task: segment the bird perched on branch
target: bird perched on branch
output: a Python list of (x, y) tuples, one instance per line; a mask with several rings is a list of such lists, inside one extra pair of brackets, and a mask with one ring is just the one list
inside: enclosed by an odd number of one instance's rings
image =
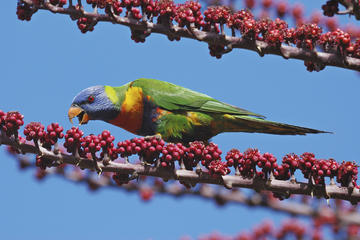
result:
[(211, 97), (174, 84), (158, 80), (141, 78), (119, 87), (103, 86), (94, 86), (82, 90), (74, 99), (68, 113), (70, 121), (77, 116), (80, 124), (85, 124), (90, 120), (102, 120), (122, 128), (132, 133), (143, 136), (160, 135), (165, 141), (186, 143), (197, 140), (206, 142), (212, 137), (223, 132), (252, 132), (285, 135), (304, 135), (310, 133), (327, 133), (323, 131), (280, 123), (265, 120), (263, 116), (219, 101)]

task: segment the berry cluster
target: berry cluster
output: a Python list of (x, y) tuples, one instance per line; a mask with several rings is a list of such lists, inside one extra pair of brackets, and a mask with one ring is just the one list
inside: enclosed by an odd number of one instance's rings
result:
[(175, 164), (175, 160), (176, 161), (180, 162), (181, 159), (183, 159), (187, 150), (185, 146), (184, 146), (180, 143), (174, 144), (170, 143), (170, 144), (165, 145), (162, 150), (162, 155), (160, 159), (162, 168), (163, 167), (170, 168), (174, 168)]
[[(356, 183), (358, 171), (358, 167), (355, 162), (342, 162), (338, 169), (337, 174), (337, 182), (341, 184), (341, 186), (347, 187), (348, 186), (352, 183), (355, 186), (357, 186)], [(335, 174), (336, 174), (335, 170), (334, 173)]]
[(247, 35), (250, 31), (255, 29), (255, 25), (256, 23), (254, 17), (250, 11), (246, 10), (240, 10), (230, 15), (230, 16), (227, 22), (227, 26), (230, 28), (235, 29), (241, 30), (240, 31), (243, 35)]
[(64, 130), (62, 126), (61, 126), (57, 123), (51, 123), (51, 124), (47, 126), (47, 131), (43, 138), (44, 139), (41, 139), (43, 146), (44, 147), (48, 149), (51, 149), (51, 146), (56, 144), (58, 140), (58, 139), (62, 139), (64, 137), (63, 130)]
[(324, 50), (328, 52), (333, 51), (339, 51), (340, 55), (345, 55), (345, 50), (350, 47), (351, 40), (350, 35), (351, 34), (341, 31), (343, 30), (337, 29), (338, 30), (332, 32), (328, 32), (320, 36), (319, 43), (323, 48)]
[(257, 163), (261, 158), (262, 157), (258, 149), (248, 149), (243, 153), (243, 157), (242, 158), (239, 162), (239, 171), (242, 176), (248, 178), (252, 178), (257, 175), (256, 167)]
[(226, 175), (230, 173), (230, 169), (228, 168), (227, 163), (223, 162), (219, 160), (213, 160), (215, 161), (211, 161), (210, 164), (209, 163), (207, 167), (209, 170), (209, 174), (214, 177), (218, 177), (224, 175)]
[(292, 221), (287, 221), (282, 224), (282, 228), (280, 230), (276, 235), (277, 239), (285, 239), (286, 236), (290, 234), (294, 234), (297, 240), (298, 239), (303, 239), (305, 235), (306, 229), (300, 224), (291, 220)]
[(316, 161), (311, 170), (311, 174), (313, 177), (315, 184), (325, 184), (324, 176), (325, 177), (329, 177), (333, 178), (336, 174), (338, 170), (338, 163), (337, 163), (332, 159), (327, 160), (323, 159), (321, 159)]
[(65, 141), (64, 146), (67, 150), (67, 152), (75, 154), (77, 150), (80, 155), (83, 155), (80, 148), (81, 146), (81, 139), (83, 135), (83, 132), (77, 127), (73, 127), (67, 131), (65, 135)]
[(77, 22), (78, 27), (82, 33), (85, 33), (89, 31), (93, 31), (95, 26), (97, 22), (92, 18), (91, 18), (82, 17), (78, 19)]
[(118, 158), (118, 155), (117, 150), (114, 146), (113, 140), (114, 142), (115, 138), (115, 137), (111, 135), (111, 134), (108, 130), (104, 130), (98, 137), (99, 141), (100, 141), (100, 145), (102, 149), (101, 156), (103, 159), (106, 153), (110, 158), (112, 160), (114, 160)]
[(327, 4), (322, 5), (323, 14), (326, 16), (331, 17), (333, 16), (339, 11), (338, 2), (337, 0), (330, 0), (325, 3)]
[(325, 67), (325, 65), (321, 63), (316, 63), (312, 61), (305, 60), (304, 63), (304, 64), (306, 67), (307, 71), (311, 72), (315, 71), (318, 72), (324, 69)]
[(120, 155), (122, 157), (127, 157), (134, 154), (138, 154), (140, 158), (142, 158), (145, 162), (150, 163), (150, 164), (155, 162), (153, 161), (158, 158), (163, 149), (164, 144), (166, 143), (164, 141), (155, 137), (150, 137), (152, 138), (135, 138), (130, 140), (126, 140), (117, 144), (117, 151)]
[(1, 109), (0, 111), (0, 131), (2, 127), (3, 124), (4, 126), (5, 122), (6, 113), (4, 113)]
[(202, 154), (203, 156), (201, 162), (202, 165), (208, 168), (211, 162), (216, 161), (220, 161), (222, 152), (218, 147), (218, 145), (213, 143), (208, 143), (210, 144), (206, 145), (204, 149)]
[(158, 19), (158, 23), (160, 23), (169, 24), (170, 21), (172, 21), (175, 15), (176, 6), (173, 0), (160, 0), (156, 2), (156, 12), (160, 15)]
[(91, 134), (87, 136), (80, 139), (81, 143), (81, 146), (86, 154), (89, 153), (92, 155), (101, 150), (101, 146), (99, 137), (93, 134)]
[(241, 162), (242, 164), (243, 154), (237, 149), (231, 149), (227, 154), (225, 158), (227, 162), (227, 165), (230, 167), (234, 166), (236, 170), (236, 173), (234, 174), (238, 175), (239, 173), (239, 166)]
[(7, 114), (6, 115), (1, 117), (2, 125), (0, 125), (2, 128), (2, 129), (6, 134), (9, 137), (13, 135), (16, 137), (18, 136), (18, 131), (20, 127), (24, 124), (23, 117), (19, 112), (7, 112)]
[(295, 41), (294, 43), (300, 48), (306, 48), (312, 50), (313, 50), (316, 44), (316, 42), (320, 37), (322, 30), (318, 25), (313, 23), (314, 24), (303, 24), (295, 29), (294, 36)]
[(112, 180), (113, 178), (114, 182), (120, 186), (124, 184), (125, 184), (129, 183), (130, 179), (129, 175), (127, 174), (116, 173), (112, 175)]
[(199, 164), (203, 157), (203, 152), (205, 148), (205, 144), (203, 142), (199, 141), (189, 142), (189, 148), (188, 146), (186, 158), (184, 158), (184, 162), (186, 169), (191, 170)]
[(21, 1), (18, 1), (17, 6), (16, 14), (19, 20), (25, 21), (23, 20), (30, 21), (33, 14), (35, 12), (35, 8), (32, 6), (28, 4)]
[(276, 159), (273, 154), (268, 153), (264, 153), (261, 157), (257, 162), (257, 166), (262, 169), (262, 172), (257, 174), (261, 177), (265, 179), (267, 179), (270, 174), (274, 172), (274, 168), (275, 170), (278, 166), (276, 160)]
[(182, 27), (190, 25), (192, 23), (194, 23), (196, 27), (200, 28), (201, 27), (205, 25), (205, 23), (203, 19), (203, 15), (202, 15), (200, 10), (202, 5), (198, 2), (188, 1), (183, 4), (178, 4), (180, 5), (176, 6), (175, 13), (175, 21), (178, 22), (179, 26)]
[(230, 18), (231, 13), (230, 8), (229, 8), (225, 6), (210, 6), (212, 7), (208, 7), (204, 12), (205, 19), (204, 17), (204, 19), (206, 23), (211, 25), (220, 24), (222, 25), (227, 23), (229, 18)]
[(27, 141), (31, 141), (32, 140), (37, 143), (40, 139), (45, 138), (43, 137), (47, 134), (46, 133), (44, 130), (44, 126), (39, 122), (31, 122), (25, 126), (24, 133), (25, 136)]
[(45, 167), (50, 167), (52, 163), (52, 161), (51, 160), (39, 155), (36, 155), (35, 165), (41, 169), (41, 170), (45, 170), (47, 168)]
[(299, 168), (304, 176), (305, 178), (309, 179), (311, 175), (312, 169), (316, 161), (315, 155), (313, 153), (305, 152), (300, 157), (299, 164)]

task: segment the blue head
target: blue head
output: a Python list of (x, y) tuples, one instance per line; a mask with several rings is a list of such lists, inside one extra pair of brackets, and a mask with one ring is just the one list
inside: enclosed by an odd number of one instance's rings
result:
[(119, 111), (115, 104), (111, 101), (107, 95), (105, 90), (105, 86), (95, 86), (84, 89), (80, 93), (76, 95), (69, 110), (68, 115), (71, 122), (73, 117), (78, 117), (80, 124), (86, 124), (90, 120), (99, 120), (108, 121), (116, 117)]

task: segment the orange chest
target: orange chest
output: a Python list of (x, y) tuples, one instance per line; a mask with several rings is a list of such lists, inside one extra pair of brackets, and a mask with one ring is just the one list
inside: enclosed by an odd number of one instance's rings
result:
[(144, 106), (142, 89), (137, 87), (129, 87), (125, 94), (125, 97), (120, 109), (120, 112), (116, 118), (110, 121), (111, 124), (118, 126), (132, 133), (136, 134), (141, 128), (143, 120), (143, 110)]

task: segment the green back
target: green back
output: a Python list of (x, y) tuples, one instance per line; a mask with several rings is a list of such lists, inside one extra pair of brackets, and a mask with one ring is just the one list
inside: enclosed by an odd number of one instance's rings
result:
[(162, 108), (171, 111), (194, 111), (206, 113), (233, 114), (231, 115), (246, 115), (255, 116), (263, 118), (263, 116), (219, 101), (207, 95), (193, 91), (189, 89), (170, 83), (158, 80), (141, 78), (136, 80), (131, 83), (132, 86), (141, 87), (143, 91), (144, 95), (150, 96), (157, 105)]

